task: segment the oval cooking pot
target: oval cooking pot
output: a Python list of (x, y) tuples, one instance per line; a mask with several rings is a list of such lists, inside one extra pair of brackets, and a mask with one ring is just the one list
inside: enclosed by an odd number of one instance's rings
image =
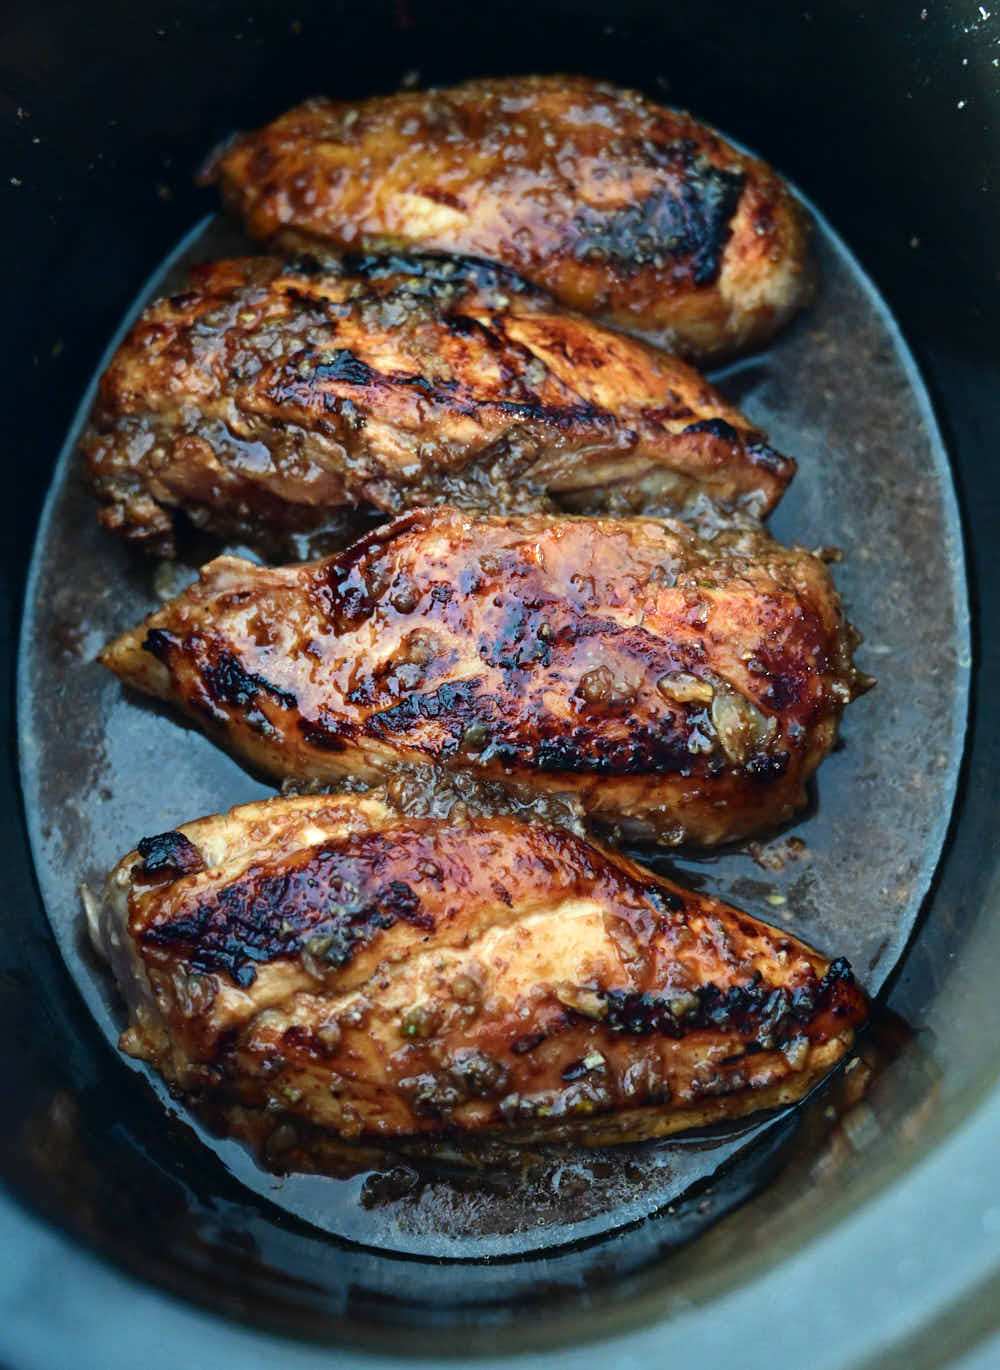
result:
[[(974, 4), (809, 5), (537, 3), (478, 9), (402, 0), (363, 6), (211, 3), (137, 6), (103, 0), (86, 7), (43, 0), (8, 13), (1, 51), (8, 303), (4, 534), (4, 720), (9, 741), (1, 809), (7, 877), (0, 932), (0, 1075), (6, 1120), (0, 1136), (0, 1362), (16, 1370), (46, 1367), (274, 1366), (437, 1364), (447, 1355), (504, 1365), (676, 1364), (811, 1367), (815, 1370), (1000, 1364), (994, 1337), (1000, 1264), (1000, 1188), (994, 1176), (1000, 1113), (996, 969), (1000, 954), (996, 776), (1000, 752), (997, 492), (992, 446), (1000, 421), (997, 225), (1000, 221), (1000, 16)], [(463, 1267), (413, 1264), (413, 1300), (396, 1303), (380, 1294), (379, 1257), (316, 1236), (206, 1162), (180, 1122), (164, 1117), (141, 1083), (111, 1058), (55, 951), (34, 883), (19, 795), (11, 699), (17, 624), (37, 517), (64, 433), (98, 357), (145, 277), (213, 201), (191, 176), (206, 151), (235, 127), (253, 127), (314, 91), (356, 97), (416, 80), (445, 83), (478, 73), (574, 70), (637, 86), (694, 112), (760, 151), (819, 204), (886, 296), (927, 379), (952, 460), (963, 513), (974, 599), (974, 708), (958, 804), (937, 881), (886, 1003), (916, 1030), (920, 1053), (902, 1051), (887, 1071), (883, 1103), (844, 1138), (835, 1184), (822, 1182), (829, 1152), (764, 1158), (753, 1178), (758, 1194), (695, 1242), (627, 1274), (611, 1270), (578, 1286), (539, 1267), (531, 1296), (466, 1306), (458, 1330), (446, 1311), (463, 1303)], [(915, 735), (908, 745), (930, 757), (936, 738)]]

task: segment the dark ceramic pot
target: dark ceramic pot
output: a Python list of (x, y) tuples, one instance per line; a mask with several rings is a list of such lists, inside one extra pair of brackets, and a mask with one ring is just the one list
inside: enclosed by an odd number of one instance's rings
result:
[[(527, 1365), (732, 1364), (824, 1370), (998, 1365), (1000, 1058), (995, 966), (1000, 962), (998, 623), (1000, 500), (992, 450), (999, 427), (1000, 15), (973, 4), (787, 5), (553, 3), (476, 10), (405, 0), (361, 6), (194, 4), (77, 6), (45, 0), (8, 14), (2, 48), (5, 235), (14, 256), (8, 272), (4, 628), (8, 757), (2, 800), (7, 885), (0, 925), (0, 1076), (5, 1119), (0, 1138), (0, 1360), (12, 1370), (302, 1365), (436, 1363), (446, 1356)], [(693, 111), (764, 153), (824, 210), (884, 294), (922, 368), (950, 454), (963, 518), (973, 597), (973, 709), (957, 807), (933, 890), (885, 1001), (916, 1030), (916, 1047), (896, 1054), (874, 1101), (852, 1126), (757, 1156), (739, 1207), (688, 1245), (654, 1243), (626, 1268), (551, 1266), (543, 1257), (477, 1284), (479, 1266), (411, 1261), (324, 1237), (236, 1183), (111, 1055), (61, 962), (43, 913), (25, 836), (12, 709), (18, 620), (39, 511), (71, 415), (107, 341), (146, 276), (213, 201), (191, 178), (205, 151), (234, 127), (250, 127), (316, 90), (352, 96), (394, 88), (410, 70), (426, 83), (527, 70), (575, 70), (645, 88)], [(903, 731), (901, 745), (930, 756), (936, 738)], [(948, 575), (947, 549), (930, 546), (925, 557)]]

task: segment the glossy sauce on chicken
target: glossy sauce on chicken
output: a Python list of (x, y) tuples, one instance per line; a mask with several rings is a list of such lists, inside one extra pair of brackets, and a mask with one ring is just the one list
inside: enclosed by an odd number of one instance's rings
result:
[(308, 565), (268, 570), (227, 556), (208, 564), (197, 583), (104, 650), (101, 660), (124, 680), (179, 705), (223, 744), (275, 778), (331, 784), (349, 775), (374, 784), (403, 767), (428, 763), (543, 796), (570, 795), (592, 819), (635, 836), (712, 845), (775, 826), (804, 803), (804, 784), (832, 744), (841, 708), (865, 686), (850, 661), (854, 639), (824, 565), (801, 548), (784, 549), (755, 529), (717, 531), (711, 540), (672, 520), (473, 517), (442, 507), (406, 514), (335, 557)]
[(557, 827), (496, 818), (457, 825), (402, 817), (374, 798), (343, 796), (269, 800), (144, 840), (110, 875), (97, 935), (130, 1002), (131, 1024), (121, 1040), (125, 1050), (152, 1062), (173, 1085), (206, 1099), (270, 1118), (290, 1165), (309, 1166), (308, 1130), (290, 1144), (288, 1124), (362, 1139), (503, 1132), (514, 1140), (550, 1137), (596, 1144), (655, 1136), (799, 1098), (846, 1050), (867, 1008), (845, 962), (831, 963), (788, 935), (703, 895), (687, 891)]
[(415, 249), (458, 252), (502, 262), (574, 308), (696, 359), (716, 358), (764, 341), (808, 299), (811, 288), (803, 215), (785, 185), (767, 165), (740, 152), (688, 115), (656, 105), (638, 93), (580, 77), (550, 76), (475, 80), (451, 89), (397, 94), (355, 102), (313, 99), (223, 150), (213, 169), (226, 201), (256, 238), (310, 246), (320, 241), (347, 251)]
[(365, 505), (388, 511), (443, 501), (485, 511), (556, 508), (679, 511), (704, 494), (722, 506), (763, 516), (773, 508), (796, 468), (688, 365), (568, 311), (506, 270), (460, 259), (390, 257), (284, 263), (270, 258), (217, 262), (194, 270), (187, 290), (148, 306), (104, 373), (83, 447), (105, 526), (160, 553), (172, 552), (177, 511), (213, 532), (260, 539), (325, 527), (348, 506)]

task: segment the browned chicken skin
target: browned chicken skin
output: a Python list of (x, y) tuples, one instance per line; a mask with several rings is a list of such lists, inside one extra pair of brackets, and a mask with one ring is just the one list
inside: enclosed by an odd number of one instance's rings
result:
[(678, 511), (701, 493), (728, 507), (763, 515), (774, 506), (796, 468), (691, 368), (668, 355), (569, 313), (504, 270), (454, 259), (393, 259), (284, 263), (269, 258), (219, 262), (195, 270), (188, 291), (147, 307), (106, 370), (84, 444), (91, 481), (104, 502), (101, 522), (159, 553), (171, 552), (176, 509), (216, 532), (249, 535), (321, 528), (344, 506), (366, 503), (388, 511), (440, 501), (489, 510), (552, 507), (551, 501), (581, 509)]
[(810, 286), (804, 218), (785, 185), (766, 164), (745, 156), (686, 114), (656, 106), (638, 93), (580, 77), (551, 76), (474, 80), (449, 90), (403, 93), (356, 102), (311, 100), (224, 150), (213, 169), (226, 201), (256, 238), (303, 246), (321, 241), (349, 251), (452, 251), (502, 262), (566, 304), (695, 359), (716, 358), (765, 341), (809, 298)]
[(428, 762), (504, 784), (527, 796), (572, 795), (592, 818), (636, 836), (713, 845), (774, 826), (802, 806), (805, 782), (832, 745), (841, 708), (866, 685), (851, 663), (852, 634), (824, 564), (801, 548), (783, 549), (757, 530), (719, 531), (711, 541), (672, 520), (470, 516), (445, 508), (411, 511), (326, 561), (272, 570), (224, 556), (204, 567), (199, 581), (107, 648), (100, 659), (126, 682), (181, 706), (225, 746), (273, 777), (327, 783), (352, 775), (376, 784), (404, 766)]
[(97, 934), (131, 1006), (123, 1049), (154, 1064), (173, 1085), (230, 1112), (230, 1126), (246, 1134), (250, 1115), (270, 1134), (269, 1156), (288, 1168), (322, 1167), (322, 1136), (381, 1140), (503, 1133), (512, 1140), (555, 1139), (600, 1144), (652, 1137), (798, 1099), (844, 1055), (867, 1010), (845, 962), (830, 963), (795, 939), (705, 895), (685, 890), (557, 827), (496, 818), (459, 825), (403, 818), (370, 796), (275, 799), (193, 822), (140, 843), (109, 876)]

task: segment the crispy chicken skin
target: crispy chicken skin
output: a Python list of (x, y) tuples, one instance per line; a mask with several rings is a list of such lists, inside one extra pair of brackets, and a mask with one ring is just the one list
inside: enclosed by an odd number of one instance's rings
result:
[(330, 784), (350, 775), (377, 784), (408, 764), (429, 762), (540, 796), (572, 795), (593, 819), (634, 836), (712, 845), (779, 825), (805, 801), (805, 782), (832, 745), (841, 708), (866, 685), (851, 663), (852, 634), (824, 564), (801, 548), (782, 548), (757, 529), (720, 531), (710, 540), (671, 520), (472, 516), (446, 507), (409, 512), (325, 561), (273, 570), (225, 555), (203, 567), (199, 581), (103, 650), (101, 661), (129, 684), (179, 705), (226, 747), (270, 776)]
[(97, 934), (131, 1007), (121, 1049), (152, 1063), (171, 1084), (245, 1120), (246, 1110), (268, 1121), (270, 1156), (289, 1168), (309, 1168), (321, 1151), (309, 1142), (314, 1132), (367, 1140), (502, 1133), (512, 1140), (558, 1139), (598, 1144), (648, 1138), (798, 1099), (843, 1056), (866, 1015), (866, 1001), (844, 961), (831, 963), (795, 939), (707, 896), (679, 888), (627, 859), (554, 826), (497, 818), (458, 825), (402, 817), (371, 796), (282, 798), (244, 806), (144, 840), (108, 878)]
[(785, 185), (765, 163), (743, 155), (689, 115), (657, 106), (637, 93), (579, 77), (552, 76), (474, 80), (449, 90), (402, 93), (355, 102), (313, 99), (226, 148), (213, 166), (225, 200), (255, 238), (300, 246), (322, 242), (351, 251), (454, 251), (501, 262), (574, 308), (695, 359), (715, 359), (764, 342), (808, 299), (812, 289), (804, 217)]
[(105, 525), (161, 554), (172, 552), (175, 510), (222, 535), (313, 530), (341, 506), (366, 503), (391, 512), (444, 499), (471, 509), (538, 508), (552, 500), (578, 508), (679, 510), (700, 492), (724, 506), (763, 516), (775, 505), (796, 468), (691, 368), (673, 357), (564, 310), (505, 270), (452, 258), (398, 258), (284, 262), (273, 259), (228, 260), (195, 269), (187, 291), (149, 305), (105, 371), (83, 447)]

